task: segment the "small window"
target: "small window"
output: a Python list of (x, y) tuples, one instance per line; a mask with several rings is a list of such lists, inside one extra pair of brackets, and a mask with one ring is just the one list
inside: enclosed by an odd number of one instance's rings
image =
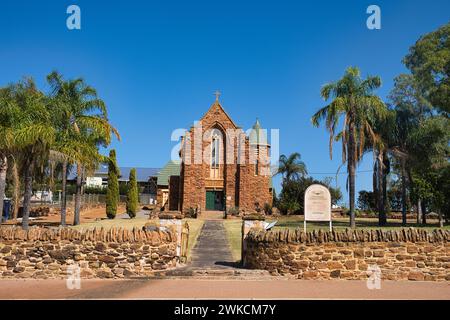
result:
[(212, 168), (217, 168), (219, 165), (219, 140), (217, 136), (215, 136), (212, 138), (211, 155), (211, 164)]
[(255, 176), (258, 176), (259, 172), (259, 147), (258, 145), (255, 149)]

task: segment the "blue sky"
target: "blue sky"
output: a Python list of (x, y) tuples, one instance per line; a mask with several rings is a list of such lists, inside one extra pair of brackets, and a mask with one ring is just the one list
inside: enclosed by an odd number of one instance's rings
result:
[[(124, 166), (159, 167), (165, 164), (175, 143), (170, 141), (171, 132), (177, 128), (187, 128), (207, 110), (214, 99), (213, 93), (217, 88), (222, 92), (221, 103), (237, 124), (248, 129), (258, 116), (264, 128), (280, 128), (280, 153), (300, 152), (311, 174), (318, 178), (333, 176), (340, 164), (340, 145), (336, 143), (333, 161), (329, 159), (327, 134), (323, 128), (312, 128), (310, 116), (325, 103), (320, 97), (320, 87), (341, 77), (346, 67), (353, 65), (360, 67), (363, 75), (380, 75), (384, 85), (376, 92), (384, 99), (392, 87), (393, 78), (406, 70), (400, 61), (421, 35), (434, 30), (449, 21), (450, 4), (449, 0), (345, 1), (148, 1), (63, 1), (2, 1), (0, 7), (0, 85), (5, 85), (26, 75), (34, 77), (42, 89), (46, 89), (45, 76), (55, 68), (69, 78), (81, 76), (96, 89), (108, 105), (111, 122), (120, 130), (122, 141), (111, 144), (117, 150), (119, 165)], [(382, 30), (366, 29), (366, 7), (375, 3), (381, 7)], [(81, 30), (66, 29), (66, 8), (75, 3), (81, 8)], [(371, 172), (357, 175), (357, 189), (371, 189)], [(357, 170), (371, 170), (373, 156), (367, 155)], [(345, 175), (339, 175), (338, 183), (345, 192)]]

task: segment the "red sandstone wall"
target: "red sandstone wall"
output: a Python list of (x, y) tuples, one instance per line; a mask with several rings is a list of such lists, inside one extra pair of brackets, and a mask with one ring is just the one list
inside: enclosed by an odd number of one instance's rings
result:
[(300, 279), (328, 279), (332, 278), (349, 279), (367, 279), (370, 275), (369, 268), (379, 267), (382, 280), (450, 281), (450, 232), (446, 230), (436, 230), (429, 232), (410, 228), (398, 231), (370, 230), (348, 230), (340, 232), (327, 232), (317, 231), (304, 233), (300, 230), (261, 231), (251, 230), (245, 240), (246, 251), (244, 258), (247, 268), (264, 269), (275, 275), (279, 274)]
[[(254, 211), (255, 205), (255, 200), (259, 202), (261, 207), (266, 203), (272, 203), (272, 196), (269, 190), (269, 175), (262, 175), (255, 176), (254, 171), (254, 165), (249, 165), (249, 151), (248, 140), (246, 140), (245, 155), (246, 166), (241, 166), (241, 169), (237, 163), (238, 147), (238, 140), (243, 137), (235, 137), (233, 144), (233, 149), (227, 150), (225, 141), (224, 140), (220, 150), (221, 162), (223, 167), (222, 172), (224, 179), (224, 192), (226, 196), (226, 207), (232, 207), (236, 206), (249, 212)], [(201, 164), (194, 164), (195, 155), (194, 150), (195, 141), (194, 128), (191, 128), (190, 132), (191, 136), (190, 141), (191, 150), (190, 155), (191, 164), (184, 164), (184, 175), (181, 181), (182, 184), (181, 207), (182, 212), (187, 212), (190, 207), (195, 208), (200, 205), (201, 210), (205, 210), (206, 202), (206, 181), (210, 176), (209, 153), (206, 160)], [(219, 129), (225, 139), (227, 129), (235, 129), (237, 128), (228, 116), (218, 104), (213, 104), (210, 109), (201, 120), (203, 132), (213, 128)], [(202, 141), (202, 152), (210, 143), (210, 141)], [(225, 164), (227, 159), (233, 158), (233, 164)], [(240, 135), (245, 135), (242, 131)]]

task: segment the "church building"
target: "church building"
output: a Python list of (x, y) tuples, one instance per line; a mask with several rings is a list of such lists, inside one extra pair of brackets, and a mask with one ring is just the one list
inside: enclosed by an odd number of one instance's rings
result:
[(223, 108), (219, 101), (219, 96), (217, 92), (215, 101), (201, 119), (190, 128), (181, 139), (179, 155), (182, 161), (170, 161), (158, 177), (158, 189), (157, 202), (165, 210), (188, 212), (193, 209), (197, 209), (201, 211), (222, 211), (235, 208), (248, 213), (253, 213), (258, 207), (262, 209), (265, 204), (272, 204), (272, 185), (270, 167), (270, 147), (268, 143), (266, 130), (262, 129), (258, 120), (247, 133), (233, 121)]

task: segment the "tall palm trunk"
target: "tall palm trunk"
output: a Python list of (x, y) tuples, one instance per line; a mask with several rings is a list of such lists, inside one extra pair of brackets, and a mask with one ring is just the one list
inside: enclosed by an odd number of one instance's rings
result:
[(424, 201), (421, 202), (422, 212), (422, 222), (425, 226), (427, 222), (426, 219), (426, 202)]
[(81, 200), (82, 180), (82, 171), (81, 164), (77, 162), (77, 174), (76, 187), (75, 204), (74, 217), (74, 221), (73, 225), (78, 225), (80, 224), (80, 220)]
[(0, 222), (1, 222), (3, 214), (3, 203), (5, 195), (6, 183), (7, 163), (7, 158), (4, 154), (0, 154)]
[(17, 214), (19, 213), (20, 199), (20, 184), (19, 169), (17, 164), (17, 160), (13, 158), (11, 169), (13, 184), (13, 208), (12, 217), (14, 220), (17, 219)]
[(20, 203), (20, 180), (19, 171), (18, 167), (17, 160), (13, 159), (15, 160), (12, 163), (12, 170), (13, 190), (13, 212), (12, 217), (13, 219), (17, 219)]
[(382, 170), (382, 206), (383, 220), (382, 218), (383, 225), (386, 225), (387, 221), (387, 213), (389, 209), (389, 205), (387, 189), (387, 180), (389, 172), (390, 165), (388, 156), (386, 151), (383, 152), (382, 163), (383, 163)]
[[(421, 201), (420, 197), (418, 197), (416, 204), (415, 203), (417, 215), (416, 216), (416, 221), (417, 225), (420, 225), (421, 221), (422, 210)], [(412, 177), (412, 175), (411, 168), (407, 167), (406, 171), (409, 183), (409, 186), (411, 193), (414, 188), (414, 181)]]
[(417, 201), (417, 221), (416, 219), (418, 226), (421, 222), (422, 214), (422, 207), (421, 200), (420, 197)]
[(62, 166), (62, 181), (61, 200), (61, 226), (66, 226), (66, 213), (67, 209), (66, 196), (67, 175), (67, 160), (64, 160)]
[(349, 201), (350, 213), (349, 211), (350, 217), (350, 228), (356, 228), (355, 217), (355, 172), (356, 166), (355, 151), (356, 151), (355, 147), (355, 135), (354, 128), (352, 124), (350, 124), (349, 131), (348, 154), (348, 162), (349, 184)]
[(52, 194), (55, 190), (55, 181), (54, 177), (55, 173), (55, 163), (56, 162), (52, 161), (50, 163), (50, 167), (49, 188), (51, 192), (52, 190)]
[(444, 221), (442, 212), (440, 208), (439, 207), (438, 211), (439, 227), (442, 228), (444, 227)]
[[(376, 159), (374, 162), (373, 169), (372, 178), (373, 196), (375, 208), (377, 211), (379, 203), (379, 199), (378, 180), (378, 162)], [(371, 203), (369, 203), (369, 206), (371, 210), (372, 208)]]
[(32, 193), (33, 174), (34, 166), (34, 160), (30, 159), (26, 161), (25, 171), (24, 186), (23, 212), (22, 225), (23, 229), (27, 230), (29, 226), (29, 219), (30, 205)]
[(401, 159), (401, 179), (402, 191), (401, 189), (402, 197), (402, 225), (406, 227), (407, 221), (407, 189), (406, 182), (405, 165), (405, 161)]
[(384, 165), (383, 156), (384, 156), (382, 152), (378, 152), (377, 158), (376, 163), (377, 161), (376, 172), (376, 184), (377, 188), (376, 193), (377, 209), (378, 207), (379, 225), (383, 227), (386, 223), (385, 198), (384, 200), (385, 191), (384, 187)]

